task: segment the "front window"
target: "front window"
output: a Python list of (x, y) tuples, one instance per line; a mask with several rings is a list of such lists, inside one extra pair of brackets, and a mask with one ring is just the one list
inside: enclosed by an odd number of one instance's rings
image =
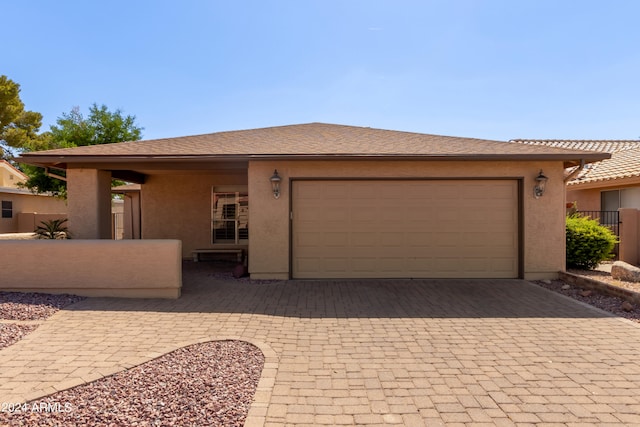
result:
[(212, 197), (212, 242), (215, 244), (246, 244), (248, 241), (248, 196), (247, 192), (217, 192), (214, 190)]
[(12, 201), (2, 201), (1, 204), (1, 208), (2, 212), (1, 217), (4, 218), (11, 218), (13, 217), (12, 213), (13, 213)]

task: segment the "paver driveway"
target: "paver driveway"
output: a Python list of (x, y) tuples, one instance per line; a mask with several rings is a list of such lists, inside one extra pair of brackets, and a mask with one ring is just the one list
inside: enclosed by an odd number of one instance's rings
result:
[(16, 345), (0, 351), (0, 401), (32, 398), (129, 367), (186, 344), (223, 337), (241, 338), (259, 345), (267, 354), (267, 366), (247, 424), (284, 425), (358, 424), (449, 425), (640, 425), (640, 327), (520, 280), (295, 281), (259, 284), (217, 279), (209, 274), (210, 263), (186, 264), (184, 297), (176, 301), (91, 298), (57, 314)]

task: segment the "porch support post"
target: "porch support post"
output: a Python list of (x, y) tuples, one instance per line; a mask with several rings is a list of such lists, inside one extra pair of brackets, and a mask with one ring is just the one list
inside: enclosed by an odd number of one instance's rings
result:
[(111, 230), (111, 171), (91, 169), (67, 169), (67, 176), (69, 231), (74, 239), (111, 239), (112, 235)]

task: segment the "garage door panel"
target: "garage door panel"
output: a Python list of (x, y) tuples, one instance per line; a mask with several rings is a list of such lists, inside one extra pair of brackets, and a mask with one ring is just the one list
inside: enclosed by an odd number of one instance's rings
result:
[(354, 247), (378, 247), (378, 240), (377, 235), (373, 233), (363, 232), (355, 232), (351, 234), (351, 245)]
[(389, 257), (378, 258), (378, 266), (375, 268), (379, 268), (383, 272), (390, 273), (394, 273), (394, 275), (401, 274), (405, 269), (405, 261), (404, 257), (401, 258)]
[(318, 242), (322, 240), (323, 233), (319, 232), (304, 232), (299, 234), (295, 236), (294, 240), (295, 245), (299, 250), (303, 250), (306, 247), (317, 248)]
[(409, 246), (413, 248), (418, 247), (432, 247), (433, 243), (433, 233), (429, 232), (411, 232), (406, 235), (404, 240), (407, 246)]
[(349, 236), (344, 233), (336, 233), (331, 232), (325, 233), (323, 235), (324, 240), (324, 244), (328, 247), (336, 247), (340, 248), (347, 247), (349, 243), (348, 238)]
[(518, 277), (518, 186), (516, 180), (452, 180), (396, 181), (372, 180), (368, 181), (293, 181), (292, 276), (298, 278), (391, 277)]

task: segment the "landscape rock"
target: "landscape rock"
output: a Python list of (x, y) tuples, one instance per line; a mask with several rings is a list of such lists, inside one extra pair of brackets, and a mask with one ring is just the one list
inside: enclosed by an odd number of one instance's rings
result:
[(591, 296), (592, 292), (591, 290), (584, 290), (580, 292), (580, 295), (584, 297), (588, 297)]
[(248, 272), (246, 266), (240, 264), (235, 266), (232, 272), (233, 277), (237, 279), (246, 276)]
[(568, 284), (566, 284), (562, 286), (561, 289), (564, 290), (568, 290), (572, 287)]
[(612, 278), (625, 281), (634, 282), (640, 282), (640, 268), (637, 267), (622, 261), (617, 261), (612, 264), (611, 274)]
[(624, 311), (628, 312), (632, 311), (634, 307), (633, 306), (630, 302), (626, 301), (624, 301), (621, 306), (621, 307)]

